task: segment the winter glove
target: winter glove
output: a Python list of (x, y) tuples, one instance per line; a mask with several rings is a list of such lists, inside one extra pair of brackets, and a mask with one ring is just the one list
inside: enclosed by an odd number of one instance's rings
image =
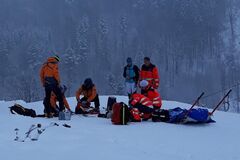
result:
[(80, 103), (84, 106), (87, 105), (87, 101), (83, 101)]
[(89, 102), (87, 101), (82, 101), (81, 104), (82, 107), (87, 108), (89, 107)]
[(129, 102), (129, 110), (132, 110), (133, 108), (133, 107)]

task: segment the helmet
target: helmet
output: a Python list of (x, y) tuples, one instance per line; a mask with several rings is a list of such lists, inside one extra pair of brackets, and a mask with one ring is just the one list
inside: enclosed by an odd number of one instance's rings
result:
[(57, 55), (53, 56), (53, 58), (54, 58), (59, 62), (60, 61), (60, 57)]
[(139, 84), (141, 88), (146, 88), (149, 84), (147, 80), (143, 80), (139, 82), (141, 83)]
[(94, 85), (91, 78), (86, 78), (88, 79), (85, 79), (83, 86), (83, 88), (87, 90), (92, 88)]

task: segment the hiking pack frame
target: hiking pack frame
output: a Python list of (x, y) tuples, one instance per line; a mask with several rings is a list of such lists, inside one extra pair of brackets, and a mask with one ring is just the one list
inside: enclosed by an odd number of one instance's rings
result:
[[(213, 114), (221, 105), (230, 94), (232, 91), (232, 89), (230, 89), (219, 102), (213, 109), (212, 112), (209, 113), (210, 116), (214, 115)], [(203, 96), (204, 94), (204, 92), (202, 92), (202, 94), (198, 97), (190, 108), (189, 110), (188, 108), (188, 110), (184, 117), (187, 118), (187, 117), (192, 110), (198, 103)]]
[(201, 94), (195, 101), (192, 105), (191, 107), (187, 112), (184, 117), (186, 118), (192, 110), (199, 102), (201, 98), (202, 98), (205, 93), (203, 91)]
[(224, 96), (219, 102), (213, 109), (212, 112), (209, 113), (209, 115), (213, 115), (213, 114), (220, 106), (230, 94), (232, 91), (232, 89), (231, 89), (227, 92), (228, 93), (224, 95)]

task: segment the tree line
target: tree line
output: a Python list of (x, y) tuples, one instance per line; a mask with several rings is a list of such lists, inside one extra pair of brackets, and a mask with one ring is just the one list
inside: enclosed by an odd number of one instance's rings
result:
[[(34, 0), (24, 0), (20, 1), (14, 0), (1, 0), (0, 11), (0, 81), (1, 87), (0, 98), (8, 100), (13, 99), (22, 99), (28, 101), (42, 100), (43, 92), (39, 79), (39, 69), (48, 56), (57, 54), (61, 57), (60, 68), (60, 73), (63, 83), (68, 86), (67, 96), (73, 96), (75, 91), (86, 77), (92, 77), (96, 84), (100, 94), (125, 94), (122, 74), (127, 56), (132, 57), (135, 63), (140, 67), (143, 62), (143, 57), (149, 56), (158, 67), (161, 76), (160, 91), (163, 99), (176, 100), (190, 103), (201, 91), (211, 92), (229, 87), (239, 81), (239, 61), (240, 41), (238, 28), (240, 24), (239, 12), (240, 6), (237, 0), (140, 0), (123, 0), (119, 1), (109, 0)], [(221, 95), (206, 99), (203, 103), (213, 104)], [(236, 88), (233, 96), (237, 96), (239, 92)]]

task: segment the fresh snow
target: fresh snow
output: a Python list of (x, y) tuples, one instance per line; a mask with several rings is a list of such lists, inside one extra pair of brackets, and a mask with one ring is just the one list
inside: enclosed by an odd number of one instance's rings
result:
[[(28, 108), (31, 108), (41, 115), (43, 108), (42, 102), (26, 103), (23, 101), (14, 101), (8, 102), (0, 101), (0, 157), (1, 160), (41, 160), (46, 159), (67, 160), (135, 160), (225, 160), (240, 160), (240, 140), (240, 115), (231, 113), (217, 112), (213, 118), (217, 123), (194, 125), (181, 125), (162, 123), (154, 123), (150, 121), (138, 123), (131, 123), (126, 126), (120, 126), (112, 125), (110, 120), (96, 117), (85, 117), (78, 115), (72, 116), (72, 121), (58, 121), (57, 118), (50, 119), (44, 118), (35, 118), (12, 115), (7, 108), (15, 103), (19, 103)], [(49, 128), (41, 135), (38, 141), (28, 141), (23, 143), (14, 141), (15, 135), (14, 128), (20, 128), (20, 135), (24, 134), (32, 124), (40, 123), (45, 126), (52, 122), (56, 122), (60, 124), (68, 123), (73, 127), (69, 129), (61, 126)], [(190, 107), (190, 105), (171, 101), (163, 101), (163, 108), (186, 107)], [(73, 110), (76, 103), (74, 98), (68, 98), (69, 102)], [(107, 96), (103, 96), (100, 98), (102, 107), (105, 107)], [(127, 102), (127, 97), (118, 96), (116, 100)]]

